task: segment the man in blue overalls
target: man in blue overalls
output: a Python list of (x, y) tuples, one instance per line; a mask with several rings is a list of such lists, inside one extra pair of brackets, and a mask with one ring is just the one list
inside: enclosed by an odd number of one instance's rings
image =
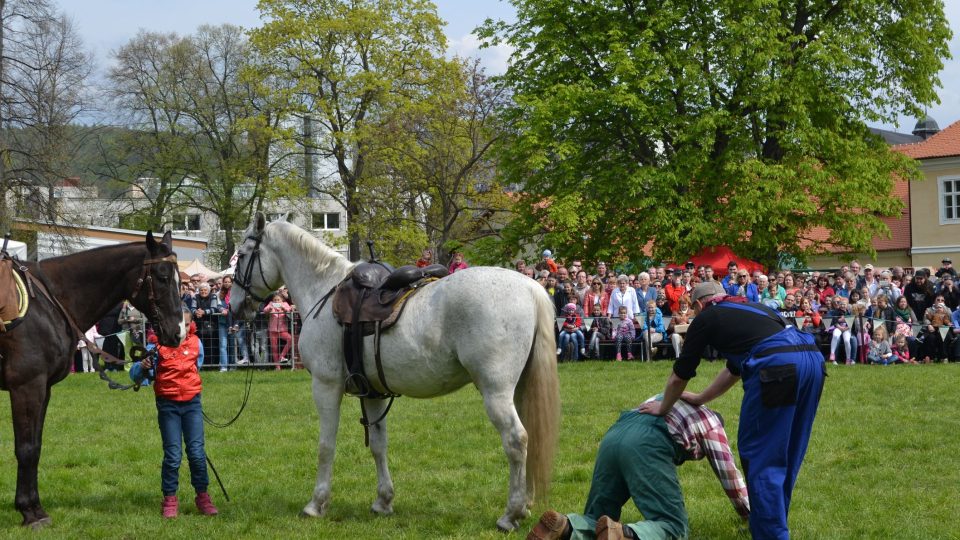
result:
[[(663, 416), (680, 397), (692, 405), (702, 405), (723, 394), (742, 378), (744, 390), (738, 434), (739, 455), (746, 477), (751, 509), (749, 521), (754, 540), (789, 539), (787, 517), (792, 492), (809, 440), (825, 377), (824, 359), (811, 335), (800, 332), (771, 309), (761, 304), (746, 302), (741, 298), (727, 297), (721, 286), (713, 282), (704, 282), (696, 286), (691, 296), (692, 306), (696, 315), (688, 330), (681, 353), (667, 382), (662, 402), (647, 402), (640, 408), (640, 412)], [(698, 394), (683, 391), (693, 376), (707, 346), (715, 347), (728, 361), (708, 387)]]

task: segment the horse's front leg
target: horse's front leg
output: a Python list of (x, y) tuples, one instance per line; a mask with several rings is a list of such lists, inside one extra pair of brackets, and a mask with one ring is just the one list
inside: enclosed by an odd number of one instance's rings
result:
[(510, 474), (508, 499), (504, 515), (496, 522), (500, 530), (508, 532), (519, 528), (520, 522), (529, 515), (526, 479), (527, 433), (520, 420), (511, 394), (500, 392), (498, 393), (483, 393), (484, 405), (489, 418), (500, 434), (502, 443), (509, 465)]
[[(375, 462), (378, 480), (377, 491), (377, 498), (371, 506), (371, 512), (382, 515), (389, 515), (393, 513), (392, 502), (394, 495), (394, 489), (387, 462), (387, 450), (388, 442), (386, 416), (379, 421), (369, 427), (369, 433), (370, 449)], [(380, 419), (389, 404), (389, 400), (371, 400), (365, 399), (361, 401), (365, 408), (368, 420), (372, 422)]]
[(14, 428), (15, 452), (18, 464), (18, 470), (15, 500), (15, 507), (23, 516), (22, 525), (38, 528), (51, 524), (51, 519), (41, 505), (38, 490), (38, 467), (41, 450), (43, 426), (49, 400), (50, 392), (42, 378), (37, 378), (32, 382), (10, 389), (10, 396)]
[(318, 450), (318, 468), (316, 482), (312, 498), (301, 512), (301, 516), (312, 517), (320, 517), (326, 512), (331, 497), (332, 487), (332, 471), (335, 454), (336, 439), (340, 417), (340, 407), (343, 394), (343, 386), (322, 381), (314, 376), (312, 387), (314, 400), (317, 408), (320, 425), (320, 432)]

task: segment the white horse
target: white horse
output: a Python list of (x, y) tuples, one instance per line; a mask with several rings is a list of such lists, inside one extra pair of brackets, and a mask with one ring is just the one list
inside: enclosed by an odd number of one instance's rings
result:
[[(559, 427), (559, 387), (555, 356), (554, 308), (545, 290), (534, 281), (514, 271), (488, 267), (469, 268), (426, 285), (408, 300), (399, 321), (382, 335), (381, 350), (385, 380), (391, 391), (410, 397), (427, 398), (448, 394), (471, 382), (480, 390), (488, 417), (500, 434), (509, 465), (509, 493), (505, 512), (496, 523), (501, 530), (514, 530), (529, 513), (535, 496), (540, 500), (549, 486)], [(257, 215), (239, 249), (230, 309), (238, 316), (249, 316), (254, 312), (249, 297), (262, 297), (286, 283), (296, 305), (306, 312), (348, 275), (355, 265), (303, 230), (282, 220), (265, 224), (262, 214)], [(304, 317), (299, 343), (303, 363), (312, 375), (312, 390), (320, 421), (317, 479), (312, 498), (302, 511), (305, 516), (322, 516), (330, 503), (332, 470), (341, 405), (347, 373), (342, 348), (342, 332), (327, 301), (317, 316)], [(392, 514), (393, 485), (387, 464), (387, 418), (370, 427), (370, 447), (376, 466), (379, 486), (371, 511), (380, 514)], [(364, 367), (373, 387), (383, 393), (373, 358), (372, 337), (365, 338)], [(370, 421), (381, 417), (388, 400), (361, 400)]]

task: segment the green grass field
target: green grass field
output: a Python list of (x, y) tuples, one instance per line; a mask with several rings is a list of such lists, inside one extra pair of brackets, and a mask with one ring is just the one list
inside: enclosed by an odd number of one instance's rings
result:
[[(395, 515), (383, 518), (368, 513), (375, 494), (375, 470), (363, 440), (356, 400), (345, 398), (335, 468), (334, 497), (329, 514), (323, 519), (301, 519), (296, 516), (309, 497), (314, 484), (318, 427), (307, 372), (256, 372), (250, 404), (239, 421), (227, 429), (207, 428), (207, 449), (224, 480), (232, 501), (226, 502), (214, 483), (210, 490), (222, 514), (208, 519), (195, 513), (186, 463), (181, 476), (182, 517), (166, 522), (159, 515), (159, 464), (162, 455), (151, 390), (138, 393), (110, 391), (92, 375), (73, 375), (55, 387), (47, 419), (40, 473), (40, 495), (55, 524), (41, 533), (43, 538), (502, 538), (494, 526), (505, 504), (507, 468), (498, 437), (484, 415), (478, 394), (472, 387), (436, 400), (399, 399), (389, 416), (391, 466), (396, 488)], [(790, 524), (795, 538), (935, 539), (960, 537), (960, 419), (960, 365), (831, 368), (808, 454), (794, 494)], [(563, 511), (581, 511), (590, 478), (597, 443), (619, 412), (660, 391), (670, 368), (668, 363), (585, 363), (560, 365), (564, 416), (550, 505)], [(748, 538), (706, 462), (689, 462), (679, 469), (695, 539)], [(19, 528), (20, 516), (12, 507), (16, 473), (8, 400), (2, 400), (0, 498), (0, 537), (35, 537), (34, 532)], [(239, 373), (205, 373), (204, 404), (209, 415), (224, 420), (236, 411), (244, 385)], [(737, 387), (712, 405), (726, 417), (732, 442), (735, 438), (741, 390)], [(720, 363), (705, 363), (690, 388), (701, 389), (719, 368)], [(637, 519), (637, 510), (628, 502), (624, 519)], [(521, 530), (525, 536), (542, 507)]]

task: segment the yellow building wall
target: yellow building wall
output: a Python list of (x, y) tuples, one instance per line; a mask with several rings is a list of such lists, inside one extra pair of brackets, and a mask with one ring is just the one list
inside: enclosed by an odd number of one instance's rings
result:
[(940, 187), (942, 178), (960, 179), (960, 158), (942, 158), (921, 161), (920, 166), (925, 180), (910, 183), (910, 191), (912, 266), (939, 268), (944, 257), (952, 258), (955, 264), (960, 263), (960, 221), (944, 223), (943, 218)]
[(906, 250), (896, 250), (892, 251), (878, 252), (875, 258), (862, 254), (851, 256), (847, 254), (839, 255), (823, 255), (810, 258), (808, 262), (809, 269), (829, 269), (838, 268), (849, 263), (850, 260), (857, 259), (862, 265), (871, 264), (878, 268), (887, 268), (895, 266), (905, 267), (909, 267), (913, 266), (913, 262), (910, 256)]

